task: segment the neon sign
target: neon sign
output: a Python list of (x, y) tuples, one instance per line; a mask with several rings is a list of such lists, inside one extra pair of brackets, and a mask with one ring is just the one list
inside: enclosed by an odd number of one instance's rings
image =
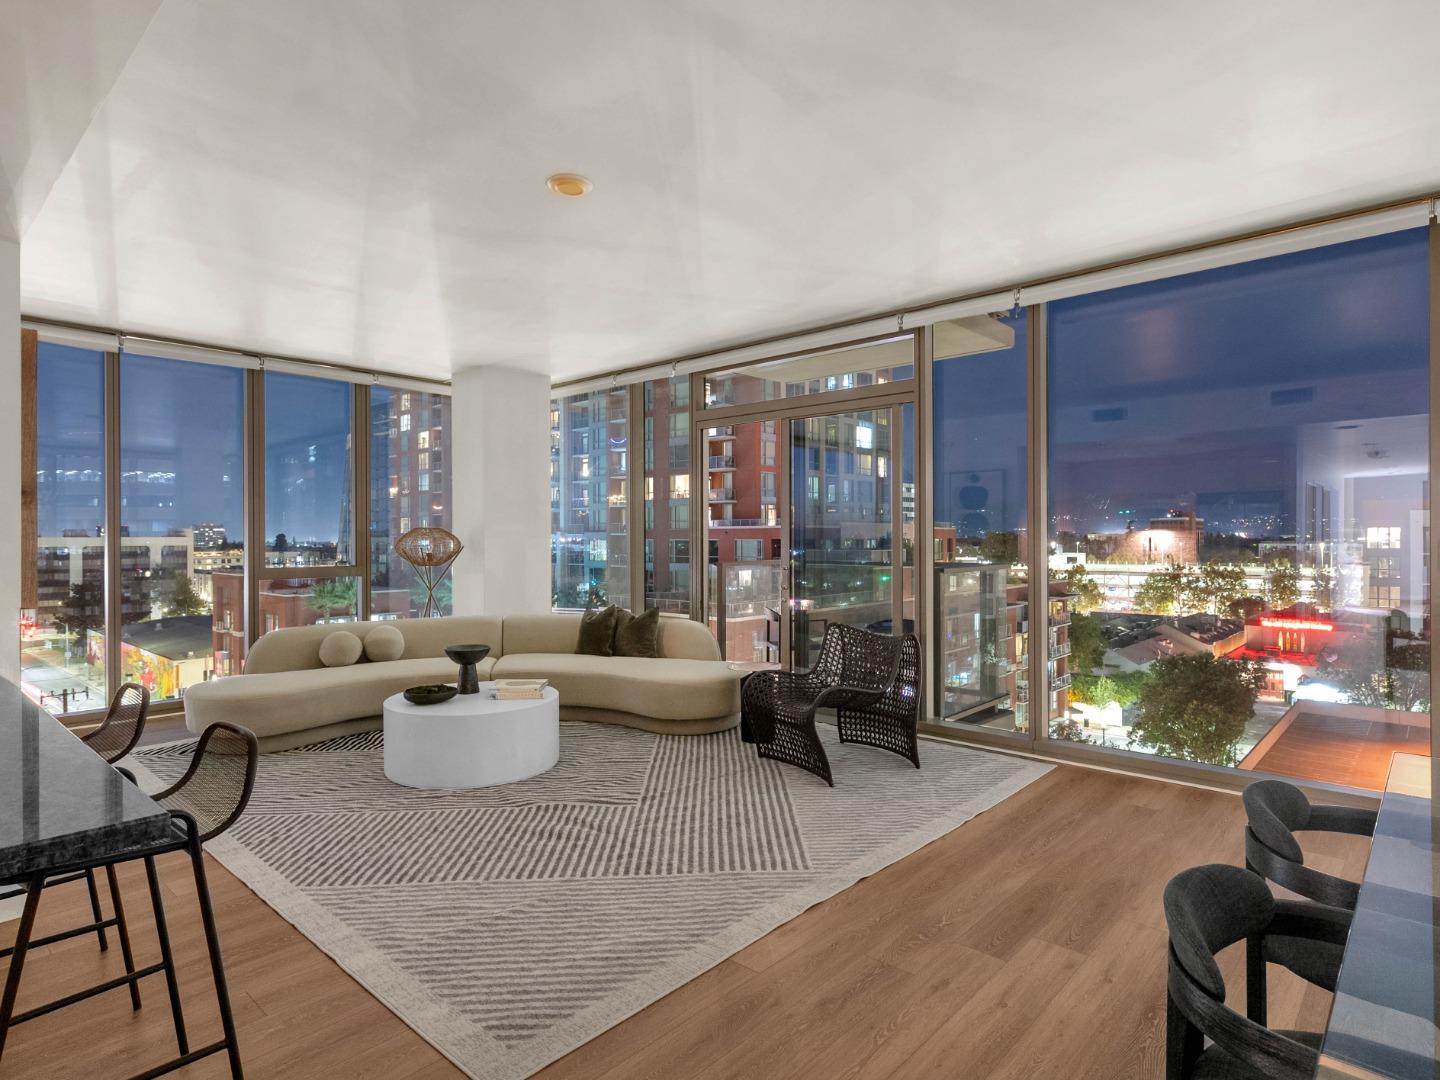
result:
[(1266, 617), (1262, 616), (1260, 620), (1260, 626), (1267, 628), (1295, 630), (1305, 630), (1325, 632), (1332, 632), (1335, 628), (1334, 624), (1322, 621), (1296, 618)]

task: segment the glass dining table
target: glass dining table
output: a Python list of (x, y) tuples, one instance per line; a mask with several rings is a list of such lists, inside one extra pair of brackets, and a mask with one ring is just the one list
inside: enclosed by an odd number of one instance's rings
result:
[(1392, 763), (1322, 1045), (1316, 1080), (1440, 1080), (1440, 1029), (1437, 1025), (1436, 1003), (1440, 984), (1440, 958), (1437, 954), (1437, 928), (1440, 924), (1440, 836), (1432, 794), (1435, 765), (1429, 757), (1396, 753)]

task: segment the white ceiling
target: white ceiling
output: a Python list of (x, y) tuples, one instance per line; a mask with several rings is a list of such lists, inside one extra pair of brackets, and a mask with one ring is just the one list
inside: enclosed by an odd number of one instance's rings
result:
[(0, 67), (0, 239), (18, 239), (32, 221), (158, 7), (161, 0), (0, 0), (0, 26), (6, 47)]
[[(754, 0), (511, 3), (456, 0), (164, 0), (21, 244), (25, 313), (435, 377), (475, 363), (500, 363), (574, 377), (975, 290), (1097, 261), (1440, 187), (1440, 5), (1428, 0), (1167, 3)], [(564, 169), (590, 176), (594, 194), (570, 201), (547, 192), (544, 178)]]

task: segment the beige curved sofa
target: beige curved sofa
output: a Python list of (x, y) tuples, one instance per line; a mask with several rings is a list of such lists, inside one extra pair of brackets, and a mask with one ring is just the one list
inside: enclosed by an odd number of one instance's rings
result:
[[(458, 668), (443, 653), (447, 644), (489, 643), (492, 652), (479, 666), (480, 679), (546, 677), (559, 693), (562, 719), (610, 722), (666, 734), (703, 734), (735, 727), (740, 710), (739, 675), (721, 660), (716, 641), (704, 625), (684, 618), (661, 618), (656, 658), (604, 657), (574, 654), (579, 628), (579, 615), (544, 614), (375, 621), (287, 628), (264, 634), (249, 650), (245, 673), (191, 686), (184, 698), (187, 728), (197, 734), (218, 720), (237, 723), (254, 730), (265, 753), (287, 749), (340, 735), (380, 728), (383, 700), (417, 683), (454, 682)], [(376, 626), (398, 628), (406, 642), (400, 660), (326, 668), (319, 659), (320, 642), (335, 630), (346, 630), (364, 639)]]

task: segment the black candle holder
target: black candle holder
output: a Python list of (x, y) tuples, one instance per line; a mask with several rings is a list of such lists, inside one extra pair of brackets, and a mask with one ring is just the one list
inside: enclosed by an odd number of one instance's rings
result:
[(479, 680), (476, 665), (488, 655), (491, 646), (480, 644), (460, 644), (446, 647), (445, 652), (448, 657), (459, 665), (459, 672), (457, 686), (459, 694), (475, 694), (479, 692)]

